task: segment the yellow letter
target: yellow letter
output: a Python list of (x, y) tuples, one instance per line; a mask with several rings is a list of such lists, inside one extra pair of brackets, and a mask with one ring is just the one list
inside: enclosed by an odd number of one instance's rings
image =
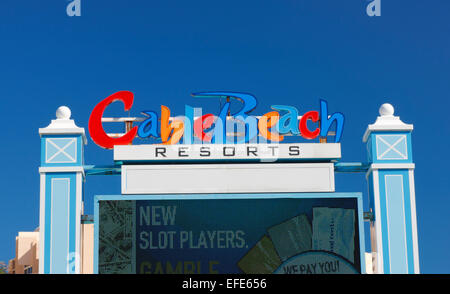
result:
[(184, 264), (184, 274), (195, 274), (195, 263), (192, 261), (185, 261)]
[(161, 262), (162, 261), (159, 261), (156, 263), (155, 270), (154, 274), (164, 274), (163, 268)]
[(218, 274), (219, 272), (217, 270), (213, 269), (213, 266), (219, 264), (219, 261), (209, 261), (209, 274)]
[[(151, 274), (151, 263), (149, 262), (142, 262), (140, 266), (140, 273), (143, 274)], [(148, 268), (148, 271), (146, 271), (144, 267)]]
[(168, 261), (166, 265), (166, 273), (169, 274), (182, 274), (181, 263), (181, 261), (177, 262), (175, 269), (175, 271), (173, 268), (170, 262)]

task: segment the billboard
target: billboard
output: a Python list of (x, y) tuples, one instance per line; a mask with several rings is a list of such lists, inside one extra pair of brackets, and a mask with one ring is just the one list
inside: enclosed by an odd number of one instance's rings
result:
[(114, 196), (97, 196), (95, 202), (95, 247), (94, 268), (99, 273), (182, 274), (234, 274), (238, 273), (247, 274), (257, 273), (264, 274), (313, 274), (360, 273), (364, 268), (364, 250), (362, 218), (361, 193), (288, 193), (281, 194), (148, 195)]

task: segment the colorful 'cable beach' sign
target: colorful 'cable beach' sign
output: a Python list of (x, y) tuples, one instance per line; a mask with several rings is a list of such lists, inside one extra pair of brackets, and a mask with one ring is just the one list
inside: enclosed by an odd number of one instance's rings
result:
[[(161, 144), (166, 145), (178, 144), (182, 139), (183, 144), (192, 144), (194, 137), (207, 144), (215, 144), (256, 143), (258, 136), (270, 142), (280, 142), (284, 140), (284, 135), (298, 135), (308, 140), (312, 140), (318, 137), (326, 137), (334, 122), (336, 122), (335, 143), (339, 143), (342, 136), (344, 121), (344, 114), (337, 112), (332, 114), (328, 114), (328, 103), (324, 100), (320, 100), (320, 111), (308, 111), (299, 118), (299, 112), (294, 106), (280, 105), (271, 105), (272, 110), (259, 117), (250, 115), (257, 105), (257, 100), (252, 94), (235, 92), (209, 92), (193, 93), (192, 97), (221, 98), (227, 98), (227, 102), (222, 107), (217, 115), (210, 113), (204, 114), (198, 117), (194, 117), (194, 108), (188, 105), (185, 106), (185, 115), (172, 118), (169, 107), (162, 105), (159, 115), (156, 111), (141, 111), (145, 118), (139, 125), (133, 127), (120, 137), (115, 138), (108, 135), (103, 128), (102, 123), (103, 114), (108, 105), (116, 101), (124, 102), (124, 110), (128, 111), (132, 108), (134, 97), (133, 93), (129, 91), (119, 91), (104, 99), (94, 107), (89, 120), (89, 132), (93, 141), (98, 145), (104, 148), (111, 149), (116, 145), (130, 145), (136, 136), (143, 138), (153, 137), (161, 140)], [(230, 113), (231, 99), (239, 101), (242, 105), (238, 112)], [(227, 132), (236, 130), (240, 130), (243, 135), (230, 138)], [(315, 124), (315, 129), (308, 125), (309, 120)], [(231, 128), (229, 122), (233, 123)]]

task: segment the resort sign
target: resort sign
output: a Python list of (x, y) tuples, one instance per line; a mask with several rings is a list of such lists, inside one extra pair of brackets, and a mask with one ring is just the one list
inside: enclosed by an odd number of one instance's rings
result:
[[(208, 113), (195, 116), (199, 109), (186, 105), (184, 116), (171, 117), (170, 107), (162, 105), (159, 113), (155, 111), (142, 111), (143, 117), (139, 119), (140, 123), (138, 126), (130, 126), (125, 133), (117, 136), (111, 136), (105, 132), (102, 124), (104, 111), (112, 102), (121, 101), (124, 105), (124, 110), (128, 111), (133, 107), (134, 94), (129, 91), (119, 91), (104, 99), (94, 107), (89, 120), (89, 132), (92, 139), (96, 144), (104, 148), (111, 149), (118, 145), (130, 145), (136, 137), (145, 138), (154, 138), (158, 140), (158, 145), (172, 145), (181, 143), (185, 145), (193, 144), (197, 141), (202, 144), (253, 144), (282, 142), (286, 136), (300, 136), (307, 140), (311, 140), (328, 135), (334, 122), (336, 122), (334, 143), (339, 143), (342, 136), (344, 121), (344, 115), (338, 112), (329, 114), (328, 105), (325, 100), (320, 100), (319, 111), (314, 110), (305, 112), (300, 116), (296, 107), (284, 105), (271, 105), (272, 110), (260, 116), (253, 116), (249, 114), (256, 108), (257, 100), (253, 95), (247, 93), (231, 92), (209, 92), (193, 93), (192, 96), (198, 98), (226, 98), (218, 114)], [(232, 99), (240, 103), (242, 107), (232, 114), (230, 108)], [(292, 154), (296, 154), (297, 146), (287, 150)], [(256, 152), (253, 148), (245, 150), (252, 153)], [(209, 154), (206, 150), (202, 154)]]

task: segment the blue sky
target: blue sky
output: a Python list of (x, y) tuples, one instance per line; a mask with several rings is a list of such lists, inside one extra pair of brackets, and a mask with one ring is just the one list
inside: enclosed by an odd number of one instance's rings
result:
[[(190, 96), (191, 92), (226, 90), (253, 93), (260, 103), (253, 114), (266, 113), (272, 104), (294, 105), (302, 112), (319, 108), (319, 99), (327, 99), (331, 111), (341, 111), (347, 116), (342, 142), (343, 161), (366, 161), (366, 153), (361, 139), (368, 124), (374, 122), (381, 104), (389, 101), (404, 122), (414, 124), (413, 153), (416, 166), (416, 195), (421, 271), (425, 273), (450, 273), (449, 227), (450, 223), (448, 177), (449, 116), (450, 70), (450, 2), (446, 0), (418, 1), (382, 1), (381, 17), (370, 17), (366, 13), (367, 0), (210, 1), (168, 1), (82, 0), (81, 17), (66, 16), (67, 0), (28, 1), (1, 0), (0, 5), (0, 104), (2, 169), (0, 175), (3, 192), (0, 199), (0, 260), (6, 261), (14, 256), (15, 237), (18, 231), (32, 230), (38, 226), (40, 144), (38, 128), (47, 126), (60, 105), (68, 105), (78, 126), (87, 128), (90, 111), (103, 98), (119, 90), (134, 91), (135, 101), (131, 115), (138, 115), (140, 110), (158, 110), (161, 104), (169, 106), (174, 113), (183, 114), (184, 104), (203, 106), (206, 110), (217, 111), (217, 103), (196, 101)], [(86, 213), (92, 213), (93, 194), (120, 194), (120, 177), (92, 176), (87, 178), (85, 191)], [(337, 191), (368, 192), (364, 174), (339, 174), (336, 178)], [(90, 139), (86, 149), (85, 164), (112, 164), (112, 152), (99, 148)], [(123, 115), (119, 107), (109, 109), (107, 115)]]

